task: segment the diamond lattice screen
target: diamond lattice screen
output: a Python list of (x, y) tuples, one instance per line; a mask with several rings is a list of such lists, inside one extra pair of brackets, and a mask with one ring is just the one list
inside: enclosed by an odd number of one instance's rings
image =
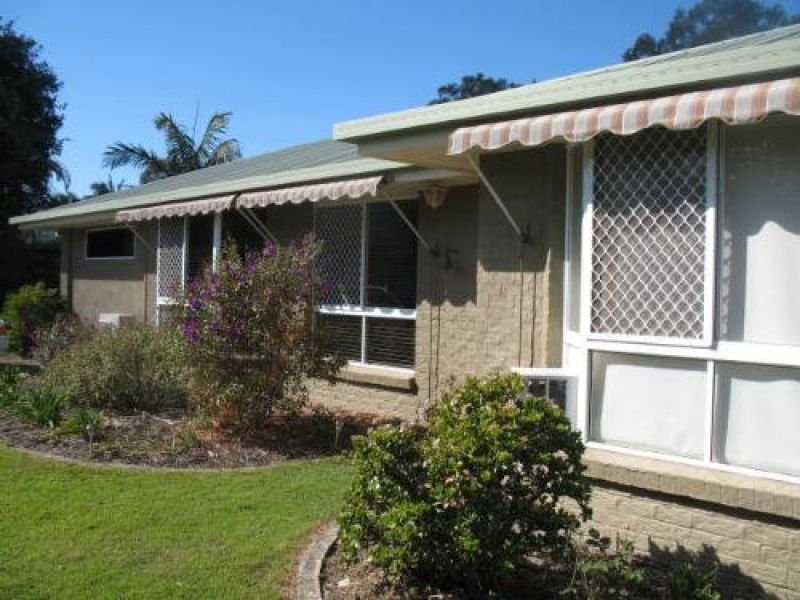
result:
[(159, 221), (159, 231), (157, 255), (158, 265), (158, 277), (157, 288), (159, 297), (173, 298), (182, 290), (184, 271), (184, 218), (164, 218)]
[(320, 258), (320, 268), (325, 278), (329, 292), (324, 295), (321, 303), (331, 305), (362, 305), (361, 292), (362, 218), (364, 208), (362, 204), (316, 208), (316, 236), (322, 243), (322, 250)]
[(593, 222), (591, 330), (596, 333), (688, 339), (699, 339), (703, 336), (705, 249), (706, 167), (706, 129), (678, 132), (654, 128), (628, 137), (608, 135), (599, 136), (596, 141), (594, 167), (594, 207)]

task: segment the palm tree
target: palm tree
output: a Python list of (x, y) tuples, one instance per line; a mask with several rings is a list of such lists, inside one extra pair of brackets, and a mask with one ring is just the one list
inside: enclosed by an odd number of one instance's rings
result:
[(97, 196), (123, 190), (132, 186), (126, 184), (124, 178), (118, 182), (114, 182), (110, 173), (107, 181), (98, 181), (90, 184), (91, 193), (90, 196)]
[(140, 184), (234, 160), (242, 157), (238, 141), (232, 138), (222, 139), (226, 132), (229, 124), (231, 112), (213, 114), (199, 143), (195, 140), (194, 131), (190, 133), (185, 126), (178, 124), (171, 114), (161, 113), (154, 120), (155, 127), (164, 133), (167, 152), (163, 157), (141, 145), (118, 142), (105, 150), (103, 164), (112, 169), (122, 166), (131, 166), (141, 169)]

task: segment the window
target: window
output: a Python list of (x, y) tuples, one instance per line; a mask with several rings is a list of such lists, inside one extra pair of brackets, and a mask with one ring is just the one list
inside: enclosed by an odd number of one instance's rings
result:
[(185, 243), (187, 225), (185, 218), (181, 217), (159, 219), (158, 227), (157, 274), (157, 288), (158, 304), (164, 304), (168, 303), (183, 291), (185, 272)]
[(86, 242), (85, 255), (87, 259), (107, 259), (134, 258), (134, 236), (132, 231), (126, 228), (110, 228), (106, 229), (90, 230), (86, 232)]
[[(800, 478), (800, 323), (796, 309), (800, 302), (800, 175), (795, 167), (800, 156), (800, 120), (772, 116), (764, 122), (739, 128), (710, 124), (696, 131), (649, 130), (627, 137), (601, 136), (583, 148), (583, 210), (575, 211), (576, 183), (571, 184), (569, 236), (581, 236), (582, 260), (575, 260), (575, 239), (568, 245), (569, 266), (582, 272), (566, 277), (569, 319), (565, 319), (565, 363), (572, 372), (590, 375), (578, 386), (576, 423), (591, 443), (687, 459), (718, 468), (765, 472), (775, 478)], [(576, 303), (582, 296), (584, 303), (575, 320)]]
[(759, 126), (731, 128), (726, 135), (729, 147), (726, 164), (727, 181), (721, 237), (720, 300), (720, 339), (733, 341), (786, 345), (800, 345), (800, 259), (800, 172), (797, 168), (797, 126), (785, 126), (783, 119)]
[(682, 133), (655, 128), (630, 136), (601, 135), (597, 139), (594, 152), (591, 287), (591, 333), (613, 336), (699, 340), (704, 337), (706, 228), (706, 128)]
[(187, 256), (187, 276), (190, 281), (201, 276), (206, 267), (210, 266), (213, 258), (213, 244), (214, 214), (189, 216)]
[(701, 361), (662, 358), (597, 352), (592, 354), (591, 405), (591, 437), (596, 440), (616, 445), (643, 449), (699, 459), (703, 458), (704, 430), (704, 393), (706, 382), (706, 364)]
[[(317, 207), (315, 213), (316, 233), (323, 245), (320, 260), (320, 268), (326, 280), (326, 292), (321, 299), (319, 324), (326, 329), (343, 357), (354, 362), (405, 368), (414, 368), (417, 244), (414, 235), (392, 207), (386, 203), (359, 203), (346, 205)], [(412, 222), (416, 221), (416, 201), (403, 201), (396, 204)]]

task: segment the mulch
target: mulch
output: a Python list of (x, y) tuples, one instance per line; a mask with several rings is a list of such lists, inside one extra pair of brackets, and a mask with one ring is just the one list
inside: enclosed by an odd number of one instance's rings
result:
[(199, 426), (184, 412), (178, 411), (156, 414), (144, 413), (107, 415), (107, 425), (100, 439), (90, 442), (79, 435), (63, 434), (56, 429), (42, 428), (0, 409), (0, 442), (10, 446), (64, 458), (89, 462), (175, 468), (234, 468), (262, 466), (294, 459), (308, 459), (334, 455), (350, 447), (352, 436), (365, 433), (376, 421), (367, 415), (349, 415), (339, 418), (339, 432), (337, 436), (337, 418), (330, 414), (311, 411), (292, 416), (275, 416), (263, 430), (246, 439)]

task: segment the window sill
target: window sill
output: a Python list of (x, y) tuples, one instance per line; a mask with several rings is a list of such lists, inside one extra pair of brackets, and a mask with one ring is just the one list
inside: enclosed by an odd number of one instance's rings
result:
[(800, 485), (710, 469), (646, 457), (634, 456), (596, 448), (588, 448), (584, 456), (588, 477), (600, 481), (660, 493), (690, 498), (699, 501), (796, 520), (800, 520)]
[(337, 380), (348, 383), (363, 384), (398, 390), (411, 393), (416, 392), (416, 383), (413, 371), (378, 367), (379, 366), (367, 366), (348, 364), (337, 374)]

